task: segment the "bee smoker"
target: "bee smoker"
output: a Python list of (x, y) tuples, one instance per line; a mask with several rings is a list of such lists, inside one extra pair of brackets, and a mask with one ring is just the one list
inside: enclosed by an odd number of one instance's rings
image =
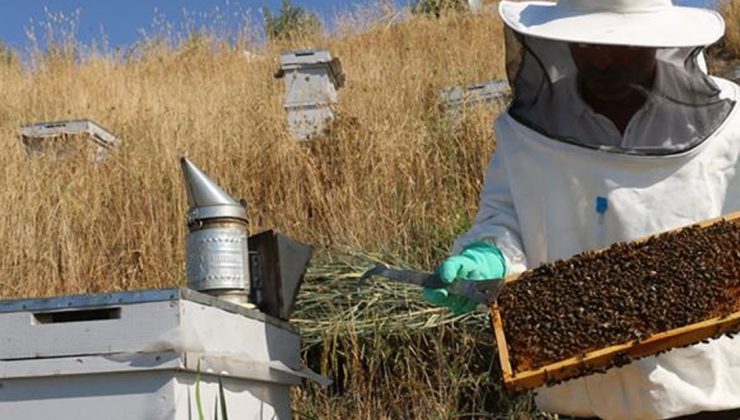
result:
[(188, 288), (206, 293), (225, 300), (240, 304), (247, 304), (250, 287), (250, 262), (248, 242), (247, 217), (244, 206), (231, 197), (189, 160), (184, 157), (180, 160), (186, 187), (189, 207), (187, 215), (188, 234), (186, 259)]

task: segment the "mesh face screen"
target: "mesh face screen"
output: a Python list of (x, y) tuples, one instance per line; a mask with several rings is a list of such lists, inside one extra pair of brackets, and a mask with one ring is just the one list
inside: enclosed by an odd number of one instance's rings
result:
[[(517, 121), (554, 140), (617, 153), (653, 155), (664, 155), (684, 152), (699, 145), (718, 129), (733, 109), (735, 102), (722, 96), (719, 87), (697, 64), (703, 48), (646, 48), (576, 44), (525, 36), (506, 28), (506, 66), (514, 98), (508, 113)], [(621, 106), (635, 108), (625, 114)], [(619, 118), (622, 114), (628, 116), (620, 123)], [(598, 108), (603, 105), (610, 113)]]

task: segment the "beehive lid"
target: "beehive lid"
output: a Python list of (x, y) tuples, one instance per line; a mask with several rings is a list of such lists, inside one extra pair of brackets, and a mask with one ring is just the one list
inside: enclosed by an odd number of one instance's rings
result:
[(166, 289), (155, 289), (101, 294), (73, 295), (44, 298), (8, 300), (0, 300), (0, 314), (18, 312), (41, 312), (89, 308), (133, 304), (185, 300), (216, 308), (256, 320), (272, 324), (290, 331), (296, 331), (293, 326), (276, 318), (271, 317), (257, 310), (246, 307), (186, 288), (170, 288)]
[(325, 49), (320, 49), (316, 50), (299, 50), (282, 53), (280, 59), (281, 66), (294, 65), (306, 65), (327, 64), (332, 62), (332, 57), (330, 52)]
[(119, 353), (176, 352), (226, 353), (251, 357), (260, 360), (281, 360), (290, 365), (298, 363), (300, 339), (295, 329), (289, 324), (251, 309), (184, 288), (174, 288), (93, 295), (64, 296), (49, 298), (0, 301), (0, 360), (57, 357), (77, 355), (99, 355)]
[(323, 49), (318, 50), (303, 50), (286, 52), (281, 54), (280, 61), (281, 67), (275, 74), (275, 78), (281, 78), (285, 76), (286, 72), (299, 70), (300, 69), (317, 68), (325, 67), (333, 84), (338, 88), (344, 86), (345, 78), (340, 60), (336, 57), (332, 57), (330, 51)]
[(79, 120), (75, 120), (33, 123), (21, 125), (21, 137), (29, 139), (41, 139), (63, 135), (76, 135), (85, 134), (89, 135), (94, 142), (103, 147), (107, 148), (111, 148), (119, 144), (119, 141), (115, 135), (95, 122), (88, 119), (83, 119)]

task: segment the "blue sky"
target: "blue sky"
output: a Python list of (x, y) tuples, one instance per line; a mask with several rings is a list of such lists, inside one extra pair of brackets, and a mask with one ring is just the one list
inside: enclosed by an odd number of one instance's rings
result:
[[(195, 17), (205, 14), (214, 15), (217, 7), (221, 16), (232, 16), (230, 24), (236, 25), (240, 19), (233, 18), (234, 13), (239, 14), (249, 10), (254, 18), (261, 20), (260, 8), (267, 7), (276, 12), (279, 10), (281, 0), (78, 0), (0, 0), (1, 11), (0, 16), (0, 39), (13, 47), (22, 48), (28, 44), (26, 30), (33, 29), (39, 36), (42, 32), (40, 23), (50, 21), (45, 9), (55, 14), (61, 13), (69, 17), (79, 10), (77, 38), (88, 44), (93, 39), (100, 40), (102, 32), (106, 34), (112, 46), (128, 45), (136, 41), (140, 36), (140, 29), (151, 31), (155, 16), (164, 16), (166, 20), (178, 27), (186, 20), (183, 10), (187, 10)], [(292, 4), (314, 11), (330, 22), (336, 11), (351, 9), (359, 4), (367, 3), (367, 0), (292, 0)], [(394, 4), (406, 4), (408, 0), (394, 0)]]
[[(55, 14), (62, 13), (66, 16), (73, 15), (79, 9), (79, 24), (75, 37), (88, 45), (93, 40), (100, 40), (104, 32), (112, 47), (130, 45), (138, 39), (143, 29), (151, 33), (155, 16), (164, 16), (165, 20), (178, 28), (187, 20), (182, 10), (189, 10), (192, 16), (199, 16), (205, 13), (214, 16), (218, 7), (220, 16), (233, 16), (220, 20), (230, 26), (237, 26), (241, 20), (233, 18), (234, 14), (242, 14), (249, 9), (253, 18), (261, 22), (260, 8), (268, 7), (274, 11), (278, 10), (282, 0), (72, 0), (0, 0), (1, 11), (0, 16), (0, 38), (13, 47), (22, 49), (28, 45), (27, 30), (34, 30), (43, 44), (41, 22), (49, 22), (49, 17), (43, 8)], [(292, 0), (293, 4), (316, 12), (329, 22), (336, 11), (351, 9), (371, 0)], [(678, 4), (703, 4), (708, 0), (675, 0)], [(391, 0), (397, 5), (407, 5), (411, 0)], [(57, 24), (57, 27), (64, 28), (64, 24)]]

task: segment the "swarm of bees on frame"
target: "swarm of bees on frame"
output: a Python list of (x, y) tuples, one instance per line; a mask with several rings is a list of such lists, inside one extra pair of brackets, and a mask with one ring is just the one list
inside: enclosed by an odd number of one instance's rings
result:
[[(574, 357), (582, 357), (588, 352), (647, 338), (655, 334), (740, 311), (740, 221), (722, 221), (705, 228), (694, 226), (652, 237), (646, 241), (634, 243), (619, 243), (602, 252), (587, 252), (569, 259), (546, 264), (528, 272), (504, 288), (498, 301), (511, 362), (515, 372), (537, 369), (549, 364)], [(625, 354), (619, 354), (606, 365), (581, 374), (600, 372), (630, 363), (630, 358)]]

